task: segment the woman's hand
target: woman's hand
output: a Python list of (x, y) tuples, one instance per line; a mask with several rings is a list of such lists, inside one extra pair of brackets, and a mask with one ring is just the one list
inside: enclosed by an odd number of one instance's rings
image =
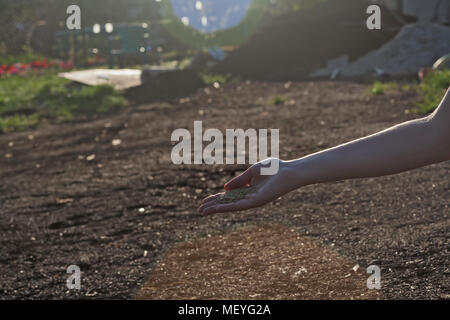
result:
[[(223, 193), (212, 195), (204, 199), (198, 210), (201, 213), (206, 215), (215, 213), (235, 211), (239, 211), (261, 206), (269, 202), (274, 200), (297, 187), (294, 184), (293, 174), (288, 163), (275, 158), (271, 158), (259, 162), (253, 165), (240, 175), (227, 182), (224, 187), (226, 191), (242, 188), (251, 187), (256, 187), (257, 191), (248, 195), (243, 199), (231, 203), (221, 204), (217, 201)], [(266, 168), (270, 161), (278, 161), (278, 171), (273, 175), (261, 175), (261, 169)]]

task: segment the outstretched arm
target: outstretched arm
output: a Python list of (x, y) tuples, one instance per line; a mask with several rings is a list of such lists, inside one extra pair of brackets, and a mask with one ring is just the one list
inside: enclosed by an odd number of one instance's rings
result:
[(288, 161), (280, 161), (278, 173), (272, 176), (260, 176), (261, 163), (255, 164), (241, 175), (231, 180), (225, 186), (226, 190), (241, 188), (248, 185), (257, 186), (258, 191), (235, 203), (221, 204), (216, 203), (218, 195), (214, 195), (204, 199), (198, 211), (204, 214), (231, 211), (243, 210), (259, 206), (271, 201), (288, 192), (300, 187), (311, 184), (357, 178), (372, 177), (393, 174), (444, 161), (450, 159), (450, 87), (435, 112), (424, 118), (414, 120), (403, 123), (369, 136), (352, 141), (299, 159)]
[(289, 164), (294, 167), (301, 185), (331, 181), (387, 175), (409, 170), (450, 159), (450, 95), (448, 90), (437, 111), (427, 117), (406, 122), (374, 134), (294, 161)]

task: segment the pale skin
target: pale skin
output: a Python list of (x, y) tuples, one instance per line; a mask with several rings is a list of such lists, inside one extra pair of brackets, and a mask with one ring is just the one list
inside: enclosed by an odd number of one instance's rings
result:
[(220, 194), (212, 195), (204, 199), (198, 211), (205, 215), (224, 212), (241, 211), (261, 206), (268, 203), (293, 190), (307, 185), (351, 179), (382, 176), (394, 174), (445, 161), (450, 160), (450, 87), (436, 110), (426, 117), (405, 122), (371, 135), (297, 159), (288, 161), (279, 160), (279, 170), (277, 174), (265, 176), (260, 174), (261, 162), (254, 164), (243, 173), (225, 184), (225, 190), (229, 190), (251, 186), (256, 186), (259, 191), (233, 203), (218, 204), (217, 200)]

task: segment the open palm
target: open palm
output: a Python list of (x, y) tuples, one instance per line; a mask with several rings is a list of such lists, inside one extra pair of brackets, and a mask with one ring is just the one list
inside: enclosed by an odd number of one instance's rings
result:
[(290, 182), (290, 172), (284, 162), (278, 159), (272, 159), (279, 162), (279, 169), (277, 173), (273, 175), (261, 175), (261, 168), (265, 166), (261, 161), (253, 165), (240, 175), (227, 182), (224, 187), (226, 191), (242, 188), (252, 187), (256, 187), (257, 191), (249, 194), (243, 199), (231, 203), (221, 204), (217, 201), (223, 193), (219, 193), (208, 197), (203, 200), (201, 205), (198, 210), (202, 214), (206, 215), (215, 213), (235, 211), (239, 211), (261, 206), (276, 199), (295, 188)]

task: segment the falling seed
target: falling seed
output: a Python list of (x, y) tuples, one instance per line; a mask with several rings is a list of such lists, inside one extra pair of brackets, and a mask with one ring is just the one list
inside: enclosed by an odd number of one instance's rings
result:
[(13, 147), (14, 145), (14, 141), (13, 143), (12, 141), (8, 143), (9, 148), (10, 147)]
[(139, 213), (144, 213), (145, 212), (145, 208), (139, 208), (138, 212), (139, 210)]
[(200, 115), (204, 115), (205, 111), (204, 113), (204, 110), (199, 110), (198, 113)]
[(202, 193), (202, 189), (197, 189), (196, 188), (195, 193), (199, 194)]
[(95, 159), (96, 155), (95, 157), (95, 154), (92, 154), (86, 157), (87, 162), (88, 161), (91, 161)]
[(144, 252), (143, 256), (146, 257), (148, 253), (147, 250), (144, 250)]
[(218, 82), (214, 82), (213, 85), (214, 88), (219, 89), (220, 87), (220, 83)]
[(13, 157), (14, 156), (10, 153), (6, 153), (8, 154), (5, 154), (5, 158), (7, 158), (8, 159)]
[(123, 142), (119, 139), (113, 139), (112, 141), (112, 145), (115, 146), (119, 145)]
[(67, 198), (59, 199), (61, 198), (56, 198), (57, 205), (58, 204), (65, 204), (73, 202), (73, 199), (71, 198)]

